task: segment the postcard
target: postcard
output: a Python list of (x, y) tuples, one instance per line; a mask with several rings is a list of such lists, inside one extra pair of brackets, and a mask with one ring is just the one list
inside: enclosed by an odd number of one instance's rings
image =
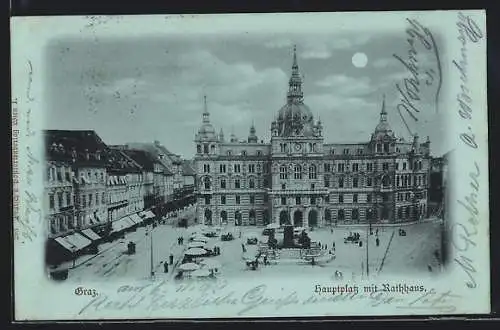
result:
[(15, 17), (11, 19), (12, 49), (12, 119), (15, 316), (16, 321), (58, 320), (189, 319), (482, 314), (490, 312), (490, 296), (486, 23), (485, 11), (459, 11), (189, 15)]

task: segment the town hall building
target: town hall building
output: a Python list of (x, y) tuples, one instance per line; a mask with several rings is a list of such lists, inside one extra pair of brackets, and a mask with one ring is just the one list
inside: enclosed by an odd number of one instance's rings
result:
[(304, 102), (301, 77), (294, 47), (293, 63), (286, 103), (279, 111), (271, 126), (271, 139), (269, 144), (259, 139), (252, 123), (246, 142), (238, 140), (233, 133), (227, 140), (221, 129), (219, 134), (211, 123), (205, 96), (202, 124), (195, 137), (196, 149), (195, 163), (196, 175), (197, 221), (207, 225), (233, 224), (238, 225), (265, 225), (271, 223), (284, 224), (288, 223), (301, 227), (328, 226), (337, 224), (378, 223), (382, 222), (391, 223), (415, 221), (427, 216), (427, 205), (431, 157), (429, 139), (422, 143), (416, 134), (410, 142), (396, 137), (388, 122), (384, 101), (381, 107), (380, 116), (369, 141), (346, 144), (324, 142), (322, 122), (314, 118), (310, 109)]

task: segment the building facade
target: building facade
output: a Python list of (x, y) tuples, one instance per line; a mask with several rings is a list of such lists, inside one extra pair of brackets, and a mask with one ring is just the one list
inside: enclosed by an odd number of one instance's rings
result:
[(72, 164), (67, 157), (64, 157), (64, 145), (53, 143), (47, 153), (47, 173), (45, 179), (45, 195), (46, 213), (48, 229), (48, 238), (54, 238), (66, 234), (74, 230), (77, 224), (76, 222), (74, 204), (74, 189), (73, 184), (74, 174)]
[(107, 169), (107, 189), (108, 195), (107, 199), (108, 217), (108, 221), (112, 222), (129, 215), (143, 210), (144, 203), (141, 199), (140, 190), (142, 182), (142, 169), (139, 165), (120, 150), (115, 148), (110, 148), (108, 156)]
[(384, 100), (381, 107), (380, 117), (369, 140), (364, 142), (344, 144), (325, 143), (323, 136), (323, 124), (314, 118), (310, 109), (304, 102), (301, 77), (294, 49), (292, 69), (286, 103), (278, 112), (271, 126), (271, 139), (269, 143), (259, 142), (254, 125), (251, 125), (248, 137), (245, 141), (238, 140), (233, 133), (227, 142), (222, 131), (218, 134), (211, 123), (205, 96), (202, 124), (195, 137), (196, 151), (195, 161), (197, 208), (197, 217), (205, 224), (233, 223), (237, 225), (264, 225), (272, 222), (281, 224), (290, 223), (296, 226), (316, 226), (373, 222), (403, 222), (419, 220), (427, 214), (427, 205), (430, 164), (430, 141), (421, 142), (417, 135), (409, 142), (395, 136), (388, 122)]

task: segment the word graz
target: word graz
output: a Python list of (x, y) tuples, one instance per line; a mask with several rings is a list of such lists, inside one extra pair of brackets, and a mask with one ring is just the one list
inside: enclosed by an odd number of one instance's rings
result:
[[(406, 29), (407, 41), (409, 48), (406, 60), (394, 53), (393, 57), (397, 59), (403, 65), (410, 75), (408, 78), (404, 78), (401, 84), (397, 83), (396, 86), (400, 99), (397, 109), (402, 120), (411, 135), (413, 134), (405, 118), (404, 111), (414, 122), (418, 121), (417, 115), (420, 111), (417, 103), (422, 101), (421, 95), (422, 81), (428, 87), (436, 85), (435, 99), (436, 109), (442, 82), (441, 69), (438, 50), (433, 36), (430, 30), (421, 25), (416, 19), (406, 19), (411, 26)], [(421, 72), (418, 49), (423, 47), (426, 51), (430, 52), (436, 61), (436, 70), (432, 68), (427, 69), (423, 72)]]

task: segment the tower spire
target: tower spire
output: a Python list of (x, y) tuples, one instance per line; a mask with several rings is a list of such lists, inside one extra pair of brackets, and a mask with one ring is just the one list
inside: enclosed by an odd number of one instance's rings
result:
[(287, 96), (288, 103), (302, 103), (303, 99), (302, 84), (302, 79), (300, 74), (297, 60), (296, 49), (296, 45), (294, 45), (293, 52), (293, 56), (292, 71), (291, 76), (289, 82), (289, 88)]
[(205, 94), (204, 97), (204, 104), (203, 119), (203, 123), (209, 123), (209, 114), (207, 104), (207, 98)]
[(387, 120), (387, 112), (385, 106), (385, 94), (383, 94), (382, 108), (380, 114), (380, 122), (386, 122)]

